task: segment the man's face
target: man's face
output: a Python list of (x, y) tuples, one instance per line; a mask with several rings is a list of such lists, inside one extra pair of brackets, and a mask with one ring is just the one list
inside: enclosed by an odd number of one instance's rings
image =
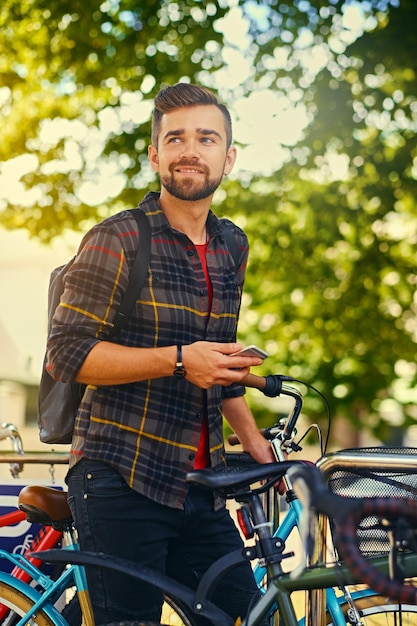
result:
[(232, 168), (236, 157), (234, 147), (227, 149), (224, 119), (220, 110), (215, 105), (203, 105), (192, 107), (181, 108), (166, 114), (162, 117), (157, 149), (153, 146), (149, 146), (149, 158), (154, 171), (158, 172), (162, 186), (173, 196), (179, 199), (189, 201), (197, 201), (211, 196), (220, 184), (224, 174), (228, 174)]

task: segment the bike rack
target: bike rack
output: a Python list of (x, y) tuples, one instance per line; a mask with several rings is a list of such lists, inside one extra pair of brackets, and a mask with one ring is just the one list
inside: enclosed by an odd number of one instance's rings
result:
[(0, 451), (0, 463), (5, 464), (9, 463), (30, 464), (39, 464), (64, 465), (69, 463), (69, 452), (56, 452), (30, 451), (19, 454), (7, 451)]

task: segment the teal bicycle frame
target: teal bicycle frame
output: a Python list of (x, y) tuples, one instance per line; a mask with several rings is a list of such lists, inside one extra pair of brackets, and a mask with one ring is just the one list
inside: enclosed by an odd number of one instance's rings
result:
[[(33, 601), (32, 608), (13, 626), (25, 626), (37, 612), (42, 611), (53, 620), (56, 625), (68, 626), (66, 620), (54, 606), (54, 604), (70, 585), (75, 583), (78, 593), (86, 592), (87, 588), (84, 566), (70, 566), (64, 570), (56, 581), (53, 580), (42, 572), (22, 555), (13, 554), (0, 549), (0, 559), (5, 558), (14, 565), (22, 569), (28, 573), (33, 581), (43, 589), (40, 592), (30, 585), (9, 574), (0, 571), (0, 582), (4, 583), (28, 597)], [(74, 550), (78, 550), (78, 546), (73, 545), (61, 549), (70, 551)]]
[[(299, 500), (295, 499), (289, 503), (289, 509), (280, 525), (273, 535), (285, 542), (289, 537), (292, 531), (296, 528), (301, 517), (301, 512), (302, 508)], [(326, 609), (331, 616), (334, 626), (346, 626), (346, 621), (341, 606), (346, 600), (343, 595), (337, 595), (333, 587), (325, 588)], [(257, 563), (254, 568), (254, 575), (256, 582), (262, 593), (266, 593), (262, 585), (262, 582), (267, 573), (266, 568), (262, 567)], [(280, 614), (284, 611), (288, 619), (295, 620), (294, 625), (300, 626), (304, 626), (305, 622), (305, 618), (296, 621), (294, 611), (286, 605), (280, 608)], [(352, 593), (352, 599), (356, 600), (366, 597), (376, 595), (372, 590), (366, 589)], [(284, 581), (283, 588), (279, 590), (284, 594), (285, 587), (288, 583), (286, 575), (283, 576), (273, 589), (272, 594), (276, 593), (276, 587), (281, 587), (282, 581)], [(314, 584), (308, 588), (312, 589), (323, 589), (323, 586), (317, 587), (314, 576), (309, 573), (310, 579), (314, 580)], [(338, 572), (341, 576), (333, 582), (336, 586), (341, 579), (342, 570), (339, 568)], [(343, 571), (343, 581), (346, 582), (345, 576), (347, 572)], [(322, 572), (317, 575), (321, 581)], [(302, 586), (299, 590), (304, 590), (309, 591)]]

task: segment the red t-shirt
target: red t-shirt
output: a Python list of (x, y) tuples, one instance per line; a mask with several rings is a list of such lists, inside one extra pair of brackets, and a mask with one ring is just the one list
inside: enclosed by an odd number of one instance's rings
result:
[[(209, 444), (208, 425), (208, 419), (205, 410), (203, 413), (200, 436), (198, 448), (194, 463), (194, 469), (202, 469), (210, 466)], [(213, 291), (211, 282), (209, 277), (206, 258), (207, 244), (195, 245), (197, 250), (205, 277), (208, 291), (209, 303), (209, 310), (211, 310)]]

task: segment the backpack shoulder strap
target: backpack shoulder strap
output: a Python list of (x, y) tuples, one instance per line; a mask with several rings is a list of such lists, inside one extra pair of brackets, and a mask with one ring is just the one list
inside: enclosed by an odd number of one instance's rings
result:
[(138, 247), (135, 259), (129, 274), (129, 282), (118, 312), (115, 318), (114, 326), (109, 336), (112, 337), (119, 333), (126, 322), (130, 314), (136, 299), (145, 281), (150, 258), (151, 244), (151, 232), (148, 220), (145, 213), (139, 209), (132, 209), (130, 212), (137, 222), (139, 236), (138, 243)]
[(235, 266), (237, 271), (239, 264), (239, 250), (234, 231), (235, 226), (231, 221), (226, 218), (220, 218), (220, 222), (222, 223), (223, 233), (227, 247), (234, 261)]
[(60, 303), (61, 296), (64, 290), (64, 276), (73, 263), (75, 258), (75, 256), (64, 265), (59, 266), (53, 269), (50, 275), (48, 291), (48, 325), (47, 329), (49, 334), (52, 324), (52, 319), (56, 309)]

